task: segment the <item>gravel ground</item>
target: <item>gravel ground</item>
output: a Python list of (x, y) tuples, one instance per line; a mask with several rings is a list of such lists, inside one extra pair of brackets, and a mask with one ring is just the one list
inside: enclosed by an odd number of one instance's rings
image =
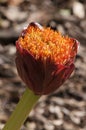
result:
[[(76, 58), (75, 65), (76, 67), (74, 72), (71, 76), (59, 90), (47, 96), (42, 96), (41, 98), (36, 105), (27, 118), (24, 124), (21, 129), (22, 130), (86, 130), (86, 4), (85, 0), (71, 0), (67, 1), (63, 0), (43, 0), (45, 1), (29, 0), (26, 1), (22, 0), (15, 0), (15, 2), (12, 0), (6, 0), (2, 1), (2, 0), (0, 2), (0, 15), (1, 13), (0, 20), (0, 75), (0, 130), (1, 130), (7, 121), (15, 107), (22, 95), (25, 89), (25, 86), (19, 77), (16, 70), (15, 63), (16, 51), (15, 46), (15, 42), (19, 35), (22, 28), (28, 24), (29, 22), (34, 21), (38, 22), (45, 26), (50, 26), (55, 30), (59, 30), (62, 34), (66, 35), (70, 35), (70, 36), (75, 38), (80, 41), (80, 45), (78, 54)], [(13, 16), (11, 11), (13, 11)]]

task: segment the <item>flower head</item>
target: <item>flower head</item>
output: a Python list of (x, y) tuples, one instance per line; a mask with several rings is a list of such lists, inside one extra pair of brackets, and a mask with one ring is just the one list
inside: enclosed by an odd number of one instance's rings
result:
[(44, 94), (48, 94), (54, 91), (61, 86), (64, 82), (70, 75), (74, 69), (74, 60), (77, 52), (78, 42), (78, 41), (72, 38), (70, 38), (67, 36), (63, 36), (58, 32), (51, 30), (53, 29), (48, 28), (44, 28), (40, 25), (36, 23), (30, 23), (28, 27), (22, 31), (22, 33), (16, 43), (17, 52), (16, 63), (18, 72), (21, 78), (35, 94), (39, 94), (40, 95)]

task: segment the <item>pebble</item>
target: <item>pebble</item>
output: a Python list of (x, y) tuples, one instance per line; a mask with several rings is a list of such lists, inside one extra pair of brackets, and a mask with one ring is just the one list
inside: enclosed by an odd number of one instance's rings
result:
[(59, 126), (63, 124), (63, 120), (53, 120), (52, 122), (55, 126)]
[(52, 123), (46, 122), (48, 123), (44, 124), (44, 128), (47, 130), (54, 130), (54, 125), (50, 124)]
[(10, 20), (13, 21), (20, 21), (24, 20), (27, 16), (27, 12), (20, 11), (19, 8), (20, 7), (14, 6), (9, 6), (9, 8), (5, 10), (3, 10), (4, 15)]
[(63, 106), (62, 110), (64, 114), (69, 115), (70, 113), (70, 111), (64, 107)]
[(2, 130), (4, 126), (4, 125), (5, 124), (0, 122), (0, 130)]
[(36, 126), (37, 125), (33, 122), (29, 122), (31, 123), (27, 123), (27, 126), (29, 130), (35, 130)]
[(78, 17), (79, 18), (83, 19), (85, 16), (85, 9), (83, 4), (77, 1), (74, 1), (73, 4), (73, 11), (74, 15)]
[(9, 27), (10, 26), (10, 22), (7, 20), (1, 19), (0, 22), (0, 27), (4, 29)]
[(79, 118), (84, 117), (86, 115), (86, 111), (74, 111), (73, 114), (74, 115)]
[(65, 32), (65, 31), (62, 25), (60, 24), (57, 25), (57, 30), (63, 34), (64, 36)]
[(80, 125), (80, 118), (79, 118), (75, 116), (71, 113), (70, 119), (73, 120), (71, 121), (78, 125), (79, 123)]
[(10, 55), (14, 55), (16, 52), (16, 47), (15, 46), (11, 46), (10, 44), (8, 54)]
[(48, 109), (50, 110), (48, 111), (52, 114), (54, 114), (58, 117), (56, 118), (62, 119), (63, 117), (63, 113), (61, 112), (61, 108), (58, 106), (54, 106), (50, 105)]

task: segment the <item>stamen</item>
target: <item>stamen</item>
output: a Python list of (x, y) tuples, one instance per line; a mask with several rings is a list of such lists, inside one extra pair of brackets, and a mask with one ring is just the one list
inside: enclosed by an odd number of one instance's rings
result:
[(31, 52), (31, 56), (32, 54), (36, 59), (41, 58), (44, 60), (48, 58), (52, 58), (50, 59), (56, 62), (58, 62), (58, 64), (65, 64), (69, 58), (74, 57), (76, 53), (74, 46), (74, 41), (70, 38), (66, 36), (65, 37), (63, 36), (58, 32), (54, 31), (49, 28), (45, 28), (41, 29), (38, 25), (37, 23), (34, 27), (33, 24), (30, 24), (26, 30), (25, 29), (25, 33), (23, 37), (21, 36), (18, 40), (21, 45), (24, 49), (27, 49), (30, 54)]

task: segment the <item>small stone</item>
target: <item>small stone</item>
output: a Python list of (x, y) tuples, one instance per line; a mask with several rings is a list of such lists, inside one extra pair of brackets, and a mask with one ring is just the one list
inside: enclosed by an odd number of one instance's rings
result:
[(71, 114), (70, 119), (71, 117), (72, 122), (74, 122), (76, 124), (80, 124), (80, 118), (75, 116)]
[(63, 124), (63, 121), (61, 120), (53, 120), (52, 122), (55, 126), (59, 126)]
[(57, 29), (57, 30), (63, 34), (65, 34), (65, 31), (62, 25), (60, 24), (58, 24)]
[(77, 1), (74, 1), (73, 4), (73, 11), (74, 15), (78, 17), (79, 18), (83, 19), (85, 16), (85, 9), (83, 4)]
[(39, 108), (36, 110), (38, 114), (43, 114), (44, 113), (44, 109), (43, 108)]
[(45, 129), (50, 130), (54, 130), (54, 125), (53, 125), (49, 122), (47, 122), (44, 126)]
[(13, 21), (20, 21), (24, 20), (27, 16), (27, 12), (20, 11), (19, 8), (20, 7), (14, 6), (9, 6), (9, 8), (5, 10), (3, 10), (4, 15), (10, 20)]
[(60, 12), (61, 15), (65, 17), (66, 17), (70, 16), (70, 12), (71, 13), (69, 9), (61, 9)]
[(36, 128), (36, 124), (33, 122), (31, 122), (27, 124), (28, 129), (33, 130)]
[(11, 46), (10, 45), (8, 54), (12, 55), (16, 53), (16, 49), (15, 46)]
[(0, 22), (0, 27), (6, 29), (4, 28), (8, 28), (10, 26), (10, 22), (7, 20), (5, 20), (1, 19)]
[(3, 129), (5, 124), (4, 123), (0, 123), (0, 130), (2, 130)]
[(55, 112), (54, 106), (50, 105), (49, 107), (49, 111), (52, 113), (56, 113)]
[(63, 108), (62, 110), (64, 114), (69, 115), (70, 113), (70, 111), (64, 107)]

